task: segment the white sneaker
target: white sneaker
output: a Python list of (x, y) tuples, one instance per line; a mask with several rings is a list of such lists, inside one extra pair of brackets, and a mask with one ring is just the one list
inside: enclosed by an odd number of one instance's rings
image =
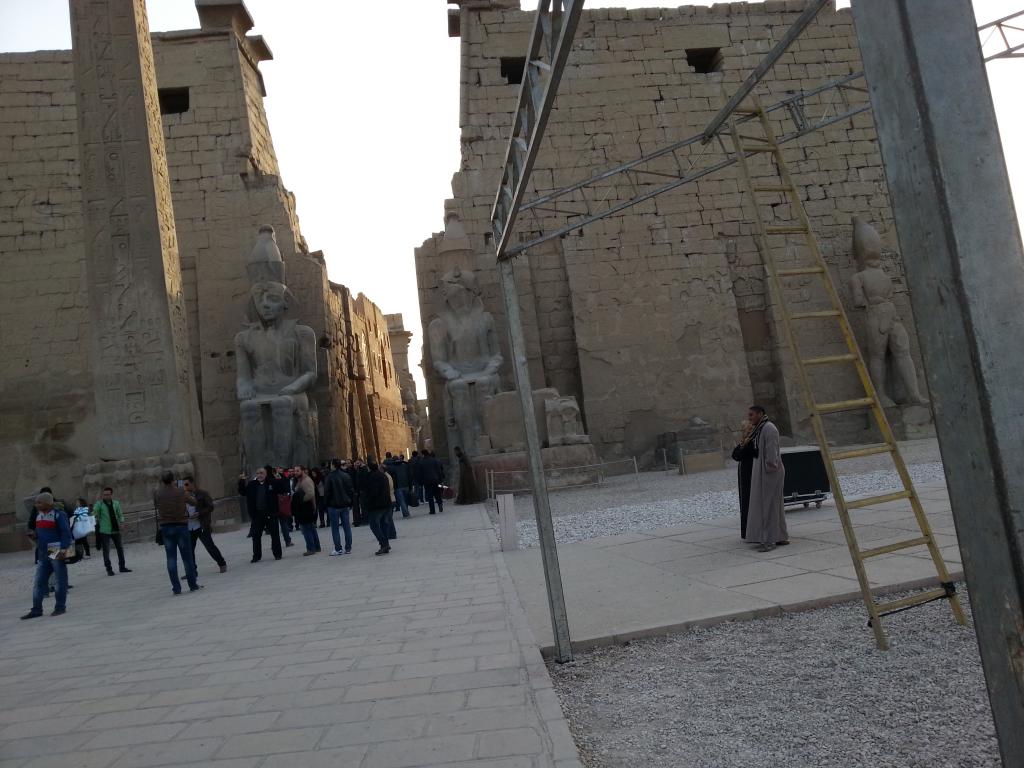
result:
[(343, 555), (345, 554), (344, 550), (335, 550), (330, 553), (330, 556), (338, 556)]

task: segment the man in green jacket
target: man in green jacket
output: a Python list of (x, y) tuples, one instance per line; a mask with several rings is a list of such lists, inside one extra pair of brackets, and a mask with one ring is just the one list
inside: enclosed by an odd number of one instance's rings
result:
[(113, 489), (108, 486), (103, 489), (100, 501), (96, 502), (93, 508), (93, 514), (97, 521), (97, 529), (106, 569), (108, 575), (114, 575), (109, 553), (111, 540), (114, 542), (119, 562), (119, 572), (124, 573), (132, 572), (126, 566), (121, 536), (121, 527), (125, 521), (124, 515), (119, 501), (113, 499)]

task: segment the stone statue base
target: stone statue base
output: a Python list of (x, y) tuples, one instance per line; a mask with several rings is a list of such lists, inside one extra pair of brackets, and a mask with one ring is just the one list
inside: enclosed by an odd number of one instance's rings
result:
[[(601, 468), (596, 466), (600, 461), (592, 444), (543, 448), (541, 453), (549, 490), (599, 483), (601, 477)], [(488, 470), (494, 470), (494, 487), (497, 492), (527, 491), (531, 488), (526, 451), (477, 456), (472, 460), (479, 489), (488, 489)]]
[[(178, 480), (188, 475), (195, 477), (197, 486), (209, 491), (215, 498), (221, 496), (224, 490), (224, 481), (219, 458), (215, 452), (204, 451), (193, 453), (180, 453), (115, 461), (104, 461), (88, 465), (85, 469), (83, 480), (86, 498), (92, 503), (99, 499), (105, 485), (114, 488), (114, 498), (120, 501), (125, 512), (153, 511), (153, 494), (159, 487), (161, 474), (170, 470)], [(74, 499), (65, 499), (70, 505)]]
[[(907, 404), (898, 404), (884, 409), (897, 440), (911, 440), (935, 437), (935, 429), (929, 405)], [(872, 418), (870, 426), (874, 427), (874, 422)]]

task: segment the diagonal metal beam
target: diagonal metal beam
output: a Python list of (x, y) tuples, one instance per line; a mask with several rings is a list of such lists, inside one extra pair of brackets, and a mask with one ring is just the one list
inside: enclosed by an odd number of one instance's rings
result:
[(769, 52), (712, 120), (704, 130), (702, 141), (707, 144), (721, 128), (729, 117), (741, 103), (753, 90), (761, 80), (830, 0), (811, 0), (794, 23), (786, 32), (783, 37)]
[(1021, 40), (1024, 36), (1024, 10), (982, 25), (977, 29), (983, 36), (987, 31), (988, 35), (982, 39), (983, 52), (990, 40), (994, 38), (1001, 43), (1001, 47), (997, 49), (989, 49), (984, 55), (984, 61), (987, 62), (1002, 58), (1024, 57), (1024, 42), (1014, 43), (1010, 39)]
[(519, 213), (522, 199), (531, 174), (583, 8), (583, 0), (540, 0), (535, 18), (523, 75), (518, 104), (513, 120), (513, 128), (507, 149), (501, 182), (492, 211), (491, 223), (498, 261), (503, 260)]

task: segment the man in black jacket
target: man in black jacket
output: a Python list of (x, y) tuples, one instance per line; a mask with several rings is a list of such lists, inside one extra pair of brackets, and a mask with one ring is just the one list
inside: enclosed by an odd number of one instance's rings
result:
[(400, 510), (404, 518), (410, 517), (408, 499), (411, 492), (411, 479), (410, 466), (400, 454), (385, 462), (384, 469), (391, 476), (394, 485), (395, 505), (396, 511)]
[(215, 504), (211, 495), (207, 491), (196, 488), (194, 479), (190, 476), (186, 476), (183, 480), (184, 490), (195, 497), (195, 518), (190, 509), (189, 530), (194, 561), (197, 542), (201, 541), (209, 555), (218, 564), (221, 574), (227, 571), (227, 565), (225, 559), (213, 540), (212, 532), (213, 526), (213, 514), (215, 510)]
[(371, 529), (380, 546), (375, 555), (385, 555), (389, 553), (391, 548), (386, 527), (386, 518), (392, 507), (393, 501), (390, 490), (391, 484), (387, 476), (380, 468), (374, 459), (369, 459), (368, 464), (368, 473), (365, 478), (364, 503), (364, 513), (368, 516)]
[(432, 452), (424, 450), (420, 466), (420, 470), (425, 492), (429, 506), (429, 514), (435, 514), (435, 501), (439, 512), (443, 512), (443, 498), (440, 486), (445, 476), (443, 467), (439, 459)]
[(262, 555), (262, 537), (265, 532), (270, 534), (272, 552), (275, 560), (281, 560), (282, 553), (278, 515), (278, 497), (271, 479), (269, 467), (263, 467), (256, 470), (255, 478), (247, 482), (244, 475), (240, 479), (238, 485), (238, 493), (246, 498), (246, 506), (252, 522), (252, 544), (253, 552), (252, 563), (260, 562)]
[(413, 450), (409, 461), (410, 477), (412, 484), (412, 493), (415, 500), (414, 506), (425, 501), (423, 489), (422, 473), (421, 468), (422, 458), (419, 451)]
[[(349, 516), (355, 495), (354, 485), (350, 476), (343, 468), (340, 460), (334, 459), (331, 463), (332, 468), (326, 477), (324, 484), (324, 494), (334, 547), (331, 556), (338, 556), (352, 552), (352, 531)], [(342, 546), (339, 529), (339, 523), (344, 532), (344, 550)]]

